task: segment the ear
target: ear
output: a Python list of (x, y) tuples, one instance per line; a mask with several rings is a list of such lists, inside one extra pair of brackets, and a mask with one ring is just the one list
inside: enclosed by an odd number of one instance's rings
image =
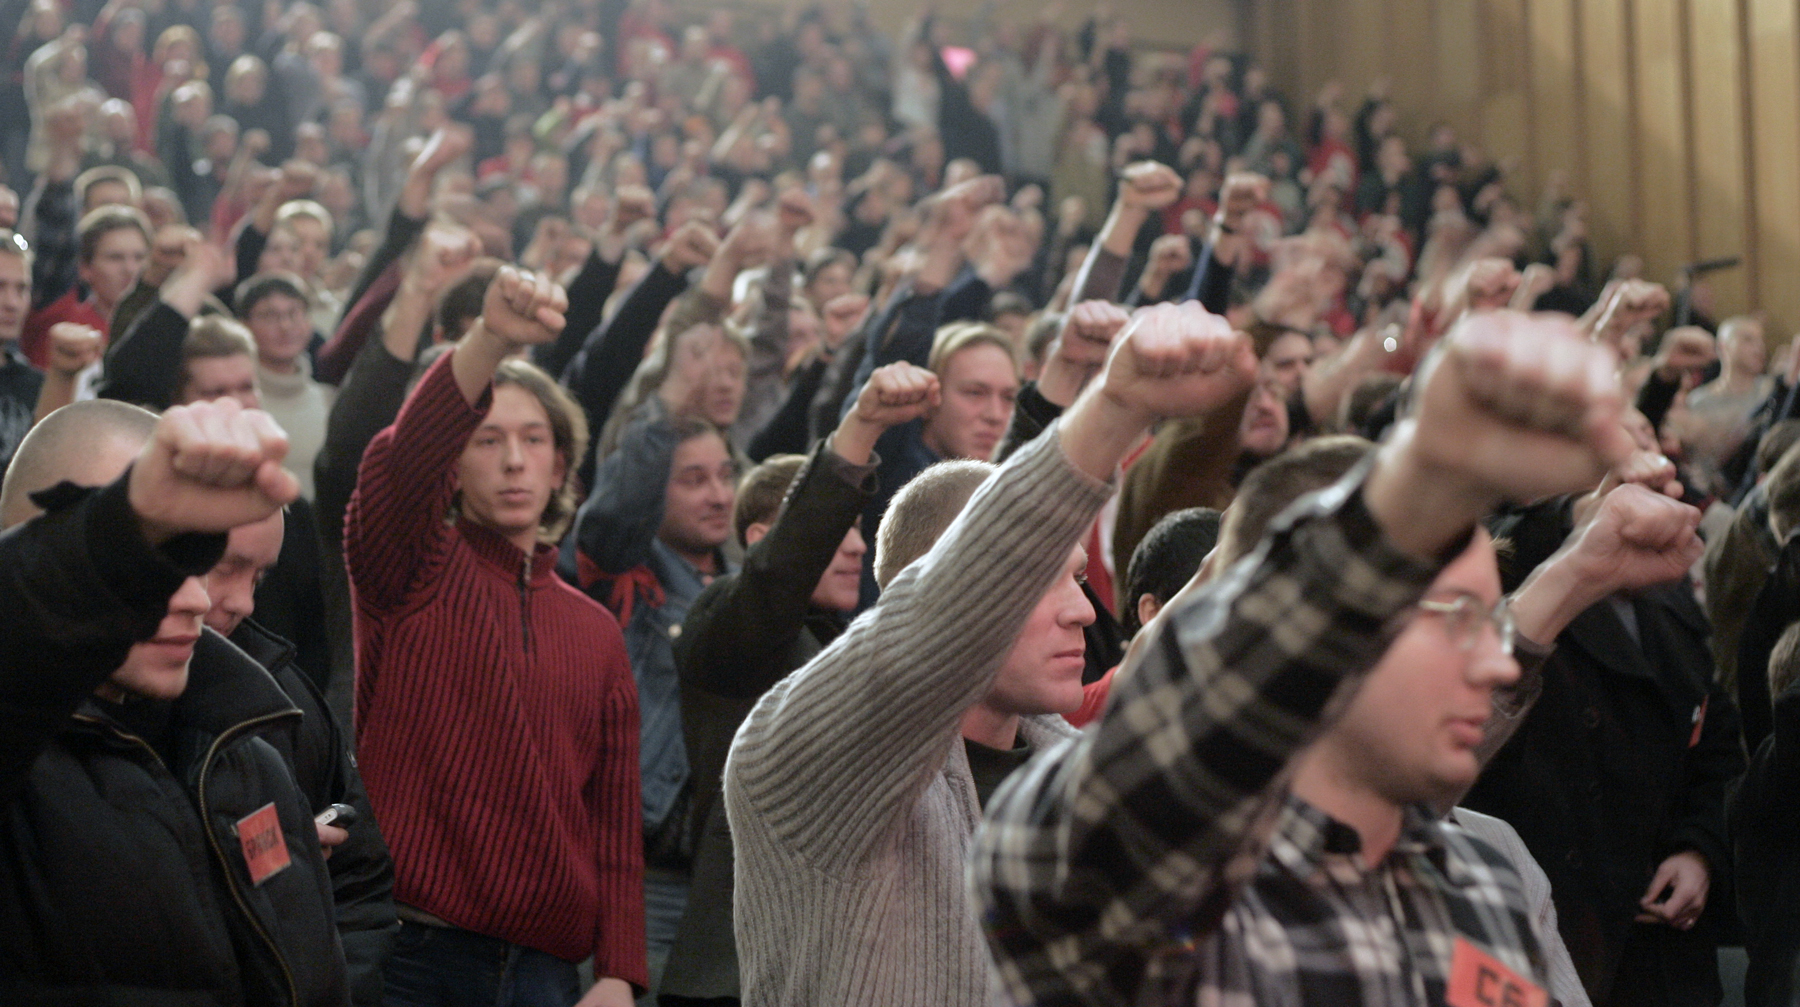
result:
[(1140, 625), (1148, 625), (1156, 616), (1163, 606), (1152, 593), (1143, 593), (1137, 601), (1137, 612)]
[(756, 522), (747, 526), (744, 535), (746, 545), (754, 545), (769, 532), (771, 525), (765, 522)]

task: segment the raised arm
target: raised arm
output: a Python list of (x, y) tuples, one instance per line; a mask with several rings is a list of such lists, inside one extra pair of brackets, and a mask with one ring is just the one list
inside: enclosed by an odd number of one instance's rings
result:
[(108, 348), (98, 395), (103, 398), (119, 399), (159, 410), (172, 404), (181, 390), (175, 386), (181, 373), (183, 345), (190, 324), (211, 291), (231, 283), (236, 274), (232, 264), (221, 251), (197, 238), (189, 241), (182, 263), (162, 285), (157, 302)]
[(937, 379), (930, 371), (900, 362), (878, 370), (829, 441), (821, 443), (797, 479), (768, 535), (750, 546), (738, 575), (697, 600), (677, 649), (682, 678), (720, 695), (751, 698), (763, 693), (791, 669), (785, 664), (787, 649), (800, 634), (815, 588), (833, 561), (845, 537), (873, 495), (874, 444), (883, 430), (923, 414), (937, 393)]
[[(942, 765), (963, 713), (986, 693), (1034, 604), (1071, 558), (1071, 549), (1104, 501), (1112, 471), (1152, 419), (1206, 406), (1246, 382), (1255, 364), (1248, 347), (1222, 320), (1193, 308), (1160, 307), (1144, 314), (1113, 351), (1106, 378), (1073, 407), (1054, 433), (1031, 444), (990, 477), (928, 554), (909, 566), (887, 588), (880, 603), (821, 656), (767, 693), (738, 735), (727, 772), (727, 796), (734, 824), (805, 785), (811, 815), (765, 822), (779, 842), (821, 870), (849, 870), (875, 851), (872, 844), (903, 816)], [(838, 742), (846, 730), (857, 733), (857, 745)]]
[(491, 381), (501, 362), (510, 354), (552, 338), (561, 328), (566, 301), (561, 289), (548, 279), (504, 266), (489, 285), (480, 318), (459, 343), (427, 372), (401, 409), (393, 425), (376, 436), (365, 453), (345, 521), (345, 559), (360, 610), (376, 614), (394, 609), (422, 587), (443, 556), (448, 532), (443, 522), (455, 490), (455, 465), (491, 403)]
[(78, 703), (123, 663), (131, 645), (153, 636), (182, 583), (209, 570), (223, 552), (226, 530), (267, 516), (298, 495), (297, 482), (279, 467), (288, 445), (285, 436), (265, 414), (241, 410), (234, 401), (175, 408), (164, 415), (130, 471), (119, 480), (72, 505), (52, 510), (0, 535), (0, 602), (9, 614), (5, 646), (0, 648), (0, 711), (10, 728), (0, 742), (0, 792), (13, 794), (45, 745), (61, 730)]
[(1290, 760), (1324, 727), (1326, 709), (1338, 709), (1392, 641), (1397, 615), (1419, 598), (1442, 565), (1461, 552), (1477, 520), (1499, 502), (1590, 486), (1629, 450), (1610, 352), (1587, 343), (1566, 325), (1511, 314), (1483, 316), (1453, 331), (1444, 354), (1426, 374), (1418, 418), (1406, 420), (1368, 466), (1296, 509), (1253, 554), (1209, 587), (1169, 607), (1147, 628), (1148, 642), (1116, 679), (1110, 708), (1098, 728), (1013, 775), (991, 802), (973, 857), (971, 882), (1005, 986), (1014, 1000), (1044, 1004), (1125, 1004), (1168, 993), (1156, 953), (1171, 941), (1198, 938), (1216, 926), (1263, 855)]

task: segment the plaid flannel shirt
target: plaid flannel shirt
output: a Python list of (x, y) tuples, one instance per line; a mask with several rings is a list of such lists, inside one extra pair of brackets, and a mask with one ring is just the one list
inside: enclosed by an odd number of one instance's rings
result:
[(1106, 717), (1077, 740), (1045, 753), (1012, 777), (991, 802), (972, 858), (971, 882), (1004, 990), (1018, 1004), (1069, 1004), (1441, 1004), (1457, 935), (1542, 987), (1546, 975), (1518, 876), (1501, 854), (1457, 829), (1410, 810), (1401, 840), (1381, 863), (1366, 872), (1344, 848), (1346, 827), (1285, 796), (1290, 762), (1345, 705), (1442, 566), (1414, 561), (1391, 547), (1361, 501), (1367, 462), (1339, 484), (1294, 505), (1257, 552), (1171, 613), (1139, 662), (1118, 675)]

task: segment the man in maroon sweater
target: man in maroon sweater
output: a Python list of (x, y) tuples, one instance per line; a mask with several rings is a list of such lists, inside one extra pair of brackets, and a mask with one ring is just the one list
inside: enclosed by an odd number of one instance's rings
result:
[[(480, 321), (420, 381), (394, 423), (369, 446), (346, 518), (345, 550), (356, 605), (358, 754), (370, 798), (392, 848), (402, 929), (386, 974), (389, 1005), (495, 1004), (624, 1007), (646, 982), (636, 692), (619, 627), (605, 610), (554, 576), (555, 541), (573, 514), (571, 476), (587, 439), (581, 411), (542, 371), (508, 357), (561, 331), (567, 296), (549, 280), (507, 266), (489, 285)], [(597, 982), (582, 998), (575, 963), (592, 954)]]

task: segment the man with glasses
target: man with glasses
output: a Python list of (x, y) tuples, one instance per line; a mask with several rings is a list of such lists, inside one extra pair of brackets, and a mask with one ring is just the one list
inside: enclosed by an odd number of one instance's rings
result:
[(315, 334), (309, 316), (309, 300), (299, 279), (282, 273), (264, 273), (250, 278), (240, 285), (235, 300), (238, 313), (251, 331), (257, 350), (257, 374), (262, 406), (288, 434), (292, 446), (284, 466), (300, 480), (304, 499), (312, 500), (314, 463), (324, 439), (326, 425), (337, 390), (313, 379), (309, 351)]
[(1372, 457), (1335, 485), (1292, 506), (1245, 559), (1157, 616), (1119, 677), (1100, 724), (1015, 774), (988, 805), (970, 876), (1005, 989), (1015, 1003), (1264, 1002), (1307, 1004), (1546, 1003), (1546, 957), (1516, 869), (1497, 849), (1438, 818), (1437, 808), (1474, 782), (1496, 692), (1518, 680), (1512, 617), (1503, 605), (1493, 543), (1477, 523), (1499, 503), (1590, 487), (1631, 452), (1609, 351), (1587, 344), (1568, 324), (1498, 312), (1464, 321), (1420, 374), (1417, 410)]

